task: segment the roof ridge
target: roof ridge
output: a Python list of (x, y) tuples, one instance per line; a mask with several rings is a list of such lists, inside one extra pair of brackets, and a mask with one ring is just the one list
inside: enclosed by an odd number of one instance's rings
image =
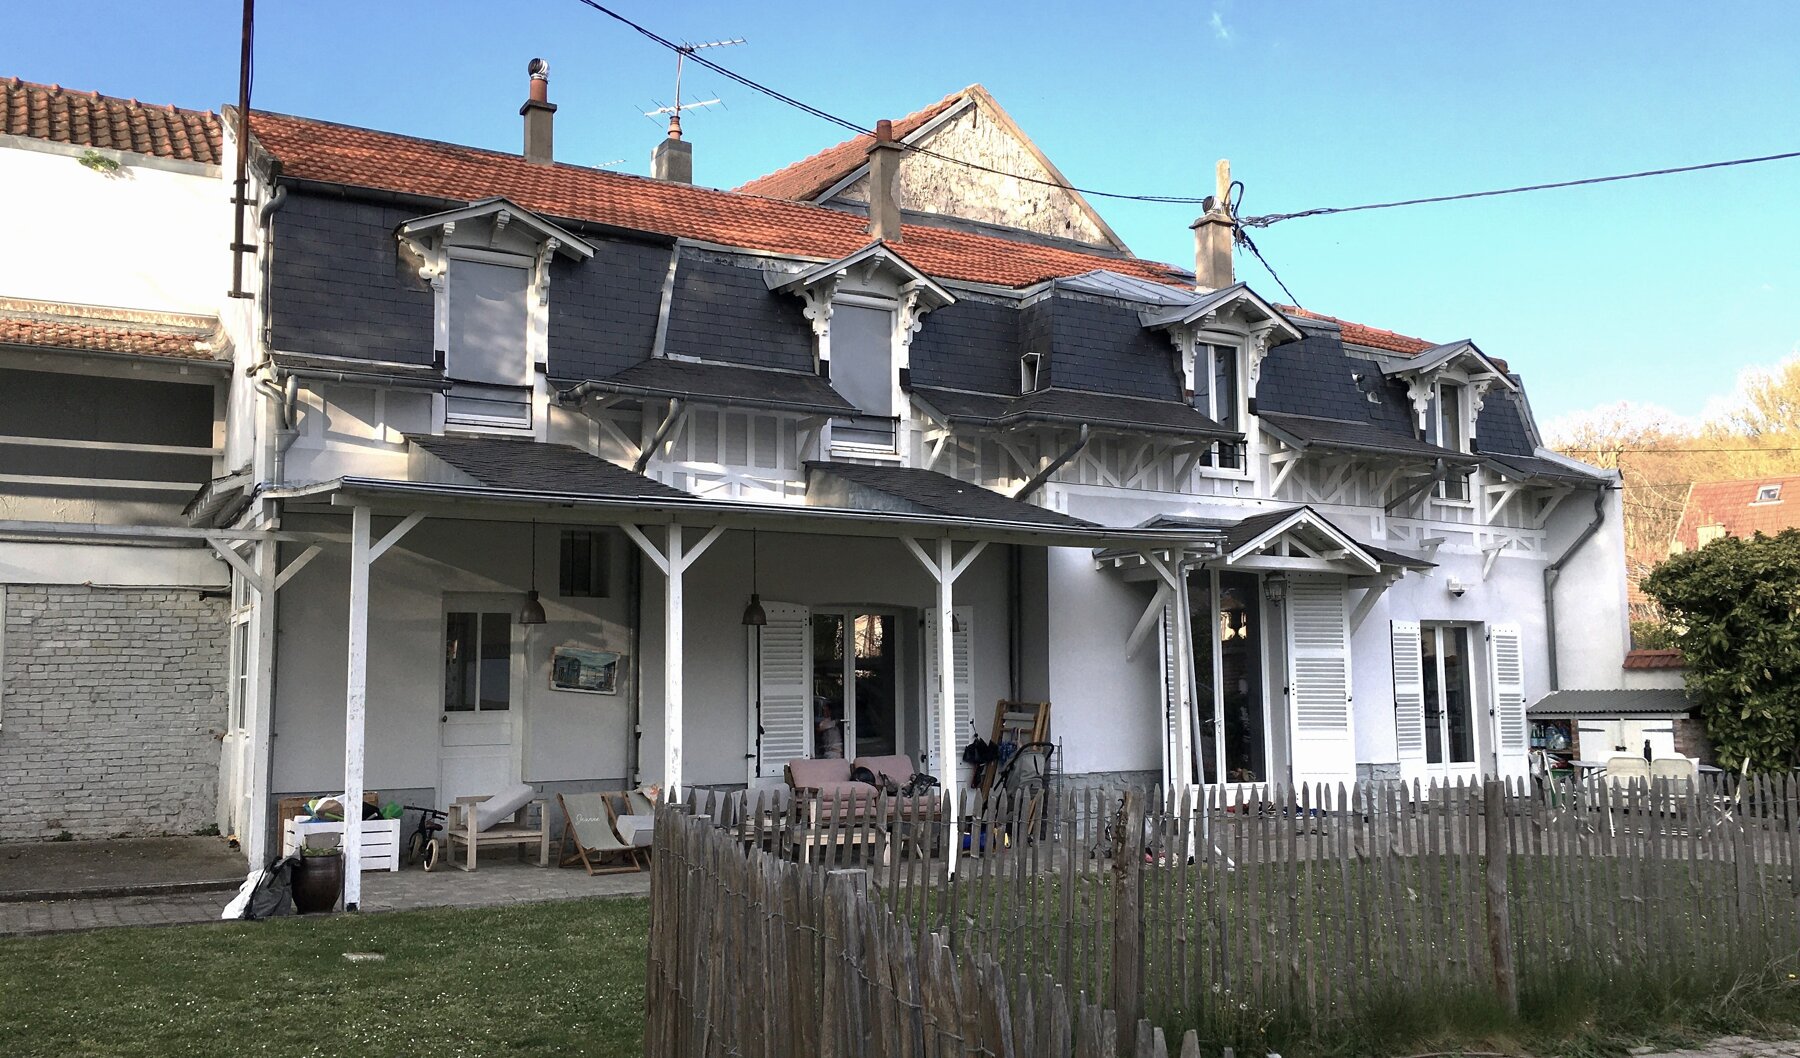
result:
[(64, 95), (81, 96), (96, 102), (103, 101), (116, 102), (140, 109), (165, 110), (169, 112), (216, 118), (220, 118), (220, 112), (208, 109), (203, 110), (178, 106), (172, 103), (162, 104), (146, 104), (134, 97), (110, 96), (92, 89), (76, 89), (60, 85), (28, 81), (15, 75), (6, 79), (3, 87), (16, 90), (21, 89), (42, 91), (51, 95)]

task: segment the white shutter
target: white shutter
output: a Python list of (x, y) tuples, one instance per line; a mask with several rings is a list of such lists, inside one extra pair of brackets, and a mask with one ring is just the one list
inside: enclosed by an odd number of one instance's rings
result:
[(1293, 575), (1288, 592), (1290, 664), (1292, 683), (1290, 703), (1294, 713), (1294, 775), (1299, 782), (1347, 782), (1355, 780), (1354, 751), (1350, 728), (1350, 661), (1346, 589), (1342, 578)]
[(1423, 661), (1422, 652), (1422, 629), (1419, 621), (1391, 621), (1391, 647), (1397, 754), (1404, 778), (1411, 778), (1420, 773), (1427, 758)]
[(1509, 774), (1521, 771), (1525, 767), (1528, 741), (1521, 635), (1521, 628), (1515, 624), (1495, 624), (1489, 626), (1488, 635), (1493, 684), (1493, 707), (1498, 763), (1501, 772)]
[(812, 756), (812, 638), (809, 608), (791, 603), (763, 602), (768, 622), (759, 628), (750, 627), (751, 649), (759, 664), (754, 689), (760, 691), (760, 703), (751, 701), (752, 745), (755, 766), (752, 782), (780, 782), (788, 760)]
[(927, 743), (920, 755), (924, 771), (942, 778), (949, 774), (949, 769), (960, 766), (962, 749), (971, 741), (973, 730), (970, 725), (973, 687), (973, 608), (964, 606), (953, 609), (956, 624), (952, 636), (955, 743), (958, 755), (948, 764), (938, 761), (940, 740), (939, 718), (940, 714), (937, 639), (937, 615), (935, 610), (926, 610), (922, 648), (927, 704)]
[(1161, 622), (1163, 663), (1161, 676), (1162, 680), (1164, 712), (1163, 722), (1162, 771), (1166, 784), (1174, 773), (1180, 750), (1177, 725), (1182, 722), (1184, 704), (1179, 700), (1178, 657), (1179, 652), (1173, 606), (1164, 605)]

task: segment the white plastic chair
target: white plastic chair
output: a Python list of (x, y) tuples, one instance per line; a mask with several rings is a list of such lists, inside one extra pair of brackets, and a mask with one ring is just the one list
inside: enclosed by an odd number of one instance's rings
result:
[(1622, 811), (1622, 804), (1633, 784), (1648, 785), (1651, 775), (1650, 762), (1638, 755), (1616, 755), (1608, 759), (1601, 779), (1610, 787), (1608, 801), (1608, 819), (1609, 833), (1617, 835), (1615, 816)]

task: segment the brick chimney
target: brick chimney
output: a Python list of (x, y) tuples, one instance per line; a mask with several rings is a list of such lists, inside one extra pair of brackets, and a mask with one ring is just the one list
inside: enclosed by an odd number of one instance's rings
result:
[(547, 165), (553, 163), (553, 117), (557, 107), (547, 101), (548, 63), (541, 58), (532, 58), (528, 64), (529, 82), (529, 96), (519, 111), (524, 120), (523, 154), (528, 161)]
[(869, 196), (869, 221), (867, 230), (877, 240), (898, 244), (902, 239), (900, 210), (896, 182), (904, 148), (894, 139), (890, 120), (883, 119), (877, 122), (874, 141), (868, 151), (870, 179)]
[(653, 149), (651, 174), (655, 179), (692, 184), (692, 145), (683, 140), (679, 114), (671, 115), (666, 138)]
[(1234, 240), (1234, 219), (1231, 214), (1229, 202), (1231, 181), (1229, 161), (1222, 159), (1216, 165), (1216, 194), (1205, 201), (1206, 212), (1190, 226), (1195, 234), (1195, 271), (1197, 288), (1204, 290), (1220, 289), (1234, 284), (1233, 246)]

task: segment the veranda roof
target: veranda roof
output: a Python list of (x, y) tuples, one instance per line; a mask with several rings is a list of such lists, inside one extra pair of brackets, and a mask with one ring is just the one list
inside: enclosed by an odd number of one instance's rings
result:
[(1683, 690), (1670, 688), (1607, 690), (1573, 689), (1554, 691), (1527, 708), (1528, 716), (1533, 719), (1600, 719), (1675, 718), (1688, 716), (1698, 705)]

